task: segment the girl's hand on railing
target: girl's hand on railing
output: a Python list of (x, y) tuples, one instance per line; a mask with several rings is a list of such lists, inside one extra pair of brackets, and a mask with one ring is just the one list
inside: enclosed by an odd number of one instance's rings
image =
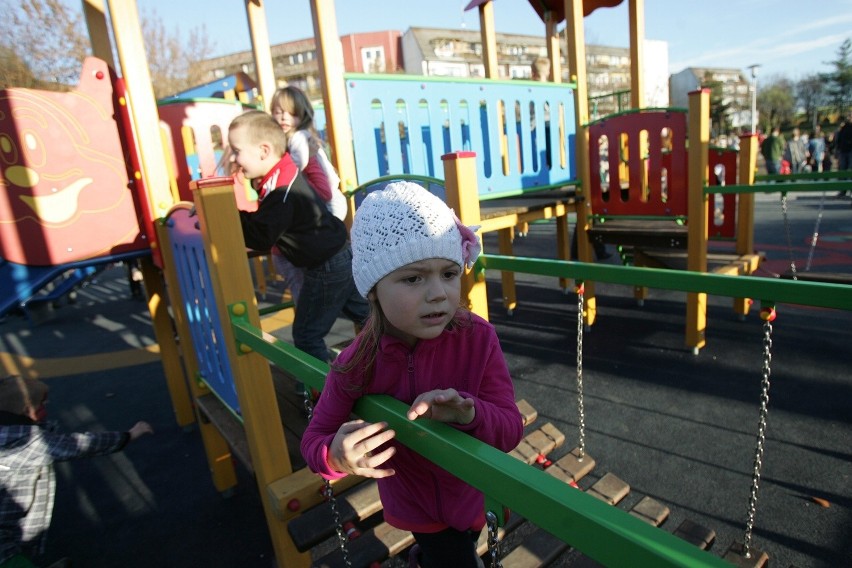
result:
[(333, 469), (342, 473), (356, 474), (363, 477), (380, 478), (396, 474), (393, 469), (378, 468), (387, 461), (396, 451), (394, 447), (389, 447), (374, 455), (372, 452), (395, 437), (395, 431), (388, 429), (387, 422), (369, 423), (362, 420), (355, 420), (342, 424), (329, 447), (328, 463)]

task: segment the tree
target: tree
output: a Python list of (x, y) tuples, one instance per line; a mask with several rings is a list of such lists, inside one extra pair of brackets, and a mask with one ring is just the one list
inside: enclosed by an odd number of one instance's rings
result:
[(39, 81), (36, 80), (28, 65), (12, 50), (5, 46), (0, 46), (0, 88), (4, 88), (16, 86), (26, 88), (35, 88), (40, 87)]
[(141, 22), (151, 78), (156, 98), (161, 98), (204, 83), (206, 72), (201, 63), (213, 50), (205, 27), (192, 28), (184, 39), (179, 28), (170, 31), (166, 29), (162, 19), (157, 16), (155, 11), (148, 15), (143, 14)]
[[(4, 16), (0, 21), (0, 87), (37, 87), (41, 89), (68, 89), (77, 83), (83, 59), (92, 52), (79, 8), (73, 9), (62, 0), (0, 0)], [(192, 29), (184, 36), (178, 27), (168, 31), (163, 22), (155, 13), (141, 15), (141, 24), (155, 97), (160, 98), (202, 83), (204, 73), (200, 64), (213, 49), (203, 26)]]
[(78, 81), (82, 60), (89, 51), (89, 42), (83, 31), (82, 14), (72, 10), (60, 0), (26, 0), (15, 2), (11, 0), (2, 0), (4, 18), (0, 18), (0, 46), (13, 56), (3, 58), (2, 76), (11, 80), (23, 79), (20, 66), (16, 72), (14, 66), (21, 65), (29, 71), (34, 81), (27, 85), (5, 83), (1, 86), (37, 86), (42, 89), (64, 90)]
[(826, 63), (834, 67), (834, 71), (826, 74), (827, 84), (827, 94), (835, 111), (842, 117), (846, 116), (852, 106), (852, 62), (850, 62), (850, 54), (852, 54), (852, 39), (848, 38), (838, 47), (837, 54), (837, 59)]
[(715, 128), (713, 131), (715, 136), (728, 132), (730, 129), (730, 113), (732, 112), (731, 101), (724, 96), (723, 91), (723, 82), (713, 79), (711, 71), (707, 71), (700, 87), (710, 89), (710, 111), (711, 129)]
[(825, 83), (825, 78), (823, 74), (812, 74), (800, 80), (796, 85), (796, 95), (798, 104), (805, 110), (806, 119), (810, 121), (812, 127), (819, 125), (819, 115), (820, 111), (827, 103)]
[(757, 104), (761, 121), (764, 127), (764, 132), (769, 132), (775, 126), (781, 127), (791, 123), (795, 115), (795, 100), (793, 94), (793, 86), (787, 78), (781, 77), (775, 77), (770, 79), (766, 86), (758, 93)]

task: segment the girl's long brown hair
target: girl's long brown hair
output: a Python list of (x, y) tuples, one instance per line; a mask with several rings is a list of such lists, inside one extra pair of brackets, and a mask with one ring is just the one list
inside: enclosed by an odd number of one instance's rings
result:
[[(356, 350), (350, 360), (344, 364), (332, 363), (331, 367), (334, 371), (346, 375), (350, 375), (350, 382), (347, 388), (365, 393), (373, 379), (375, 366), (381, 338), (386, 332), (386, 318), (374, 292), (370, 292), (367, 297), (370, 307), (370, 315), (356, 338)], [(470, 310), (459, 305), (452, 320), (448, 324), (445, 330), (450, 331), (470, 324)], [(363, 370), (358, 381), (358, 373), (352, 373), (357, 369)]]
[[(289, 86), (277, 89), (272, 98), (273, 103), (270, 107), (270, 113), (272, 113), (272, 108), (276, 105), (299, 119), (299, 125), (295, 131), (305, 130), (308, 134), (309, 144), (309, 152), (311, 157), (315, 156), (322, 143), (314, 124), (314, 110), (308, 98), (302, 90), (293, 86)], [(289, 145), (291, 134), (286, 134), (287, 142)]]

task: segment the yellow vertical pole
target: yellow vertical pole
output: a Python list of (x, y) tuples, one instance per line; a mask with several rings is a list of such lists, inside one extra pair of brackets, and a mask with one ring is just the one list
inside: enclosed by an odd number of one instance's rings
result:
[(210, 270), (211, 285), (218, 304), (218, 312), (241, 410), (253, 466), (278, 563), (281, 568), (306, 567), (310, 565), (310, 554), (297, 551), (284, 523), (278, 517), (269, 496), (269, 485), (293, 473), (268, 360), (256, 353), (239, 350), (233, 335), (230, 320), (231, 309), (237, 315), (247, 314), (250, 324), (260, 329), (260, 319), (250, 274), (247, 269), (233, 269), (246, 266), (246, 252), (235, 201), (232, 178), (209, 178), (194, 181), (191, 185)]
[(645, 107), (644, 82), (642, 71), (645, 34), (644, 7), (644, 0), (629, 0), (630, 49), (631, 64), (631, 107), (637, 109)]
[[(583, 4), (582, 0), (565, 0), (566, 36), (569, 71), (572, 81), (576, 83), (575, 96), (575, 117), (577, 133), (575, 138), (576, 152), (576, 167), (581, 184), (578, 197), (583, 198), (577, 207), (577, 225), (576, 236), (579, 259), (584, 262), (592, 262), (592, 253), (587, 231), (589, 227), (590, 205), (590, 178), (588, 116), (588, 91), (586, 71)], [(596, 315), (596, 301), (593, 282), (584, 282), (586, 312), (584, 316), (584, 323), (589, 326), (593, 325)]]
[[(199, 364), (191, 344), (192, 338), (177, 277), (174, 257), (168, 239), (166, 227), (161, 223), (157, 223), (156, 228), (159, 240), (163, 245), (162, 250), (163, 268), (170, 303), (173, 308), (174, 321), (179, 336), (182, 340), (184, 362), (189, 379), (187, 383), (193, 399), (209, 393), (209, 389), (196, 379), (199, 372)], [(226, 441), (212, 422), (199, 418), (198, 424), (213, 482), (217, 491), (223, 492), (236, 485), (237, 480), (230, 449)], [(174, 342), (168, 342), (168, 349), (178, 350)], [(172, 400), (176, 400), (176, 394), (172, 392)], [(166, 309), (165, 302), (159, 309)], [(161, 343), (161, 353), (165, 346)], [(185, 383), (183, 392), (187, 392)]]
[[(123, 78), (126, 84), (132, 121), (133, 121), (141, 165), (141, 174), (145, 183), (153, 218), (163, 217), (178, 197), (172, 194), (166, 162), (166, 157), (159, 129), (159, 119), (139, 20), (136, 0), (109, 0), (108, 6)], [(156, 247), (156, 243), (152, 243), (152, 247)]]
[(557, 29), (558, 22), (555, 21), (556, 16), (553, 11), (547, 10), (545, 14), (546, 42), (547, 51), (551, 66), (551, 75), (549, 80), (555, 83), (561, 83), (562, 79), (561, 58), (560, 41)]
[[(736, 252), (741, 255), (754, 253), (754, 217), (755, 199), (753, 193), (743, 193), (738, 195), (737, 204), (737, 219)], [(754, 182), (758, 143), (757, 134), (749, 134), (741, 136), (739, 159), (738, 182), (741, 185), (752, 185)]]
[[(333, 160), (338, 172), (343, 190), (352, 190), (358, 185), (351, 129), (345, 88), (343, 54), (337, 27), (333, 0), (311, 0), (314, 31), (324, 106), (326, 114), (327, 134)], [(350, 219), (354, 209), (350, 204)]]
[[(687, 269), (691, 271), (703, 273), (707, 271), (707, 251), (708, 229), (707, 223), (708, 201), (703, 189), (707, 185), (709, 140), (709, 89), (702, 89), (689, 93), (689, 112), (688, 135), (689, 144), (688, 161), (688, 251)], [(691, 348), (696, 355), (705, 344), (707, 294), (690, 292), (687, 295), (687, 312), (686, 345)]]
[[(754, 221), (755, 197), (753, 193), (741, 193), (737, 197), (736, 252), (740, 255), (749, 255), (754, 253)], [(758, 139), (756, 134), (741, 135), (739, 158), (738, 181), (739, 185), (752, 185), (754, 180), (758, 147)], [(733, 298), (733, 311), (743, 317), (748, 314), (751, 306), (751, 298)]]
[(89, 35), (93, 56), (103, 60), (114, 70), (116, 70), (108, 29), (104, 0), (83, 0), (83, 12)]
[(276, 88), (267, 24), (263, 0), (245, 0), (246, 11), (253, 54), (257, 75), (260, 100), (265, 110), (269, 110), (269, 103)]
[(481, 40), (483, 53), (483, 61), (485, 69), (485, 77), (491, 79), (499, 79), (496, 34), (493, 15), (493, 8), (491, 0), (487, 0), (478, 6), (480, 21)]
[[(163, 217), (178, 198), (171, 183), (165, 150), (159, 126), (159, 119), (135, 0), (109, 0), (108, 5), (113, 34), (129, 101), (129, 108), (140, 159), (140, 175), (144, 182), (152, 218)], [(192, 413), (189, 403), (180, 356), (174, 342), (161, 276), (150, 262), (145, 261), (142, 266), (149, 308), (157, 340), (161, 347), (161, 357), (178, 424), (185, 425), (192, 422)], [(90, 32), (97, 36), (92, 38), (93, 49), (107, 50), (108, 38), (103, 37), (105, 24), (98, 21), (98, 13), (103, 14), (103, 2), (95, 1), (85, 7)], [(159, 242), (150, 242), (154, 254), (159, 254)]]
[[(476, 152), (463, 151), (449, 154), (442, 156), (444, 168), (446, 198), (448, 206), (452, 208), (462, 223), (469, 226), (480, 225), (480, 209), (475, 162)], [(473, 271), (465, 275), (462, 282), (462, 303), (466, 297), (468, 307), (475, 313), (488, 320), (488, 314), (486, 285), (484, 277), (478, 277)]]

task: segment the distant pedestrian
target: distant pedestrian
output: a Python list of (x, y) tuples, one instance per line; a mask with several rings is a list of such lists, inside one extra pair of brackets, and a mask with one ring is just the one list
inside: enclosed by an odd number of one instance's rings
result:
[[(838, 160), (838, 170), (843, 171), (852, 170), (852, 114), (842, 122), (840, 127), (835, 136), (835, 150)], [(838, 196), (843, 196), (847, 195), (847, 190), (838, 192)]]
[(824, 136), (820, 127), (818, 125), (814, 130), (809, 139), (808, 145), (809, 163), (811, 165), (812, 171), (819, 172), (823, 171), (823, 162), (825, 154), (826, 145)]
[(761, 153), (764, 157), (767, 174), (779, 174), (781, 170), (781, 161), (785, 147), (785, 142), (783, 137), (780, 133), (780, 128), (776, 126), (772, 129), (771, 134), (764, 139), (761, 145)]
[(799, 128), (794, 128), (792, 132), (792, 137), (787, 143), (785, 148), (783, 157), (790, 163), (791, 173), (795, 174), (803, 172), (806, 163), (807, 153), (805, 142), (801, 137)]

